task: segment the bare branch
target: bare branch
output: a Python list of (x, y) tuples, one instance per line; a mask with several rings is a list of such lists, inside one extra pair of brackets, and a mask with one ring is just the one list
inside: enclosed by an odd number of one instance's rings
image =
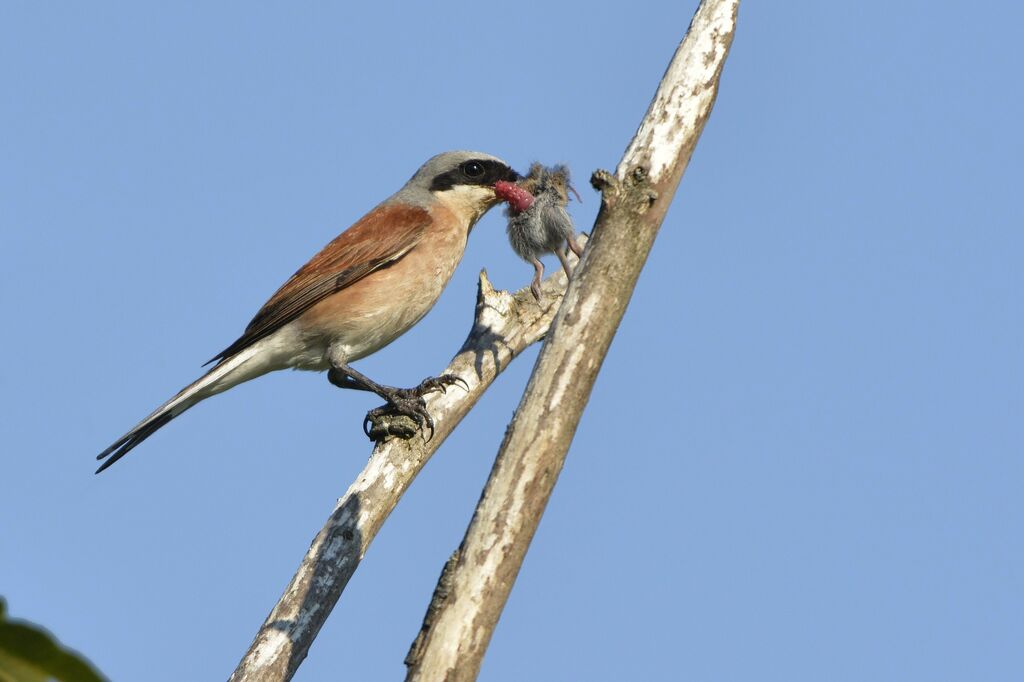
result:
[(591, 182), (603, 192), (603, 202), (591, 240), (557, 315), (516, 414), (509, 427), (481, 499), (460, 547), (446, 564), (420, 632), (407, 657), (407, 682), (468, 681), (476, 678), (489, 641), (551, 493), (594, 382), (676, 188), (714, 103), (720, 76), (734, 33), (739, 0), (705, 0), (699, 7), (688, 32), (672, 60), (651, 105), (615, 176), (599, 170)]
[(474, 325), (463, 346), (444, 372), (464, 378), (469, 391), (456, 387), (427, 397), (427, 407), (435, 422), (434, 437), (428, 442), (417, 436), (407, 441), (392, 437), (376, 445), (363, 472), (338, 501), (322, 530), (317, 534), (293, 579), (257, 634), (252, 645), (229, 680), (233, 682), (279, 682), (292, 677), (375, 536), (416, 475), (499, 374), (518, 355), (547, 332), (567, 283), (561, 270), (543, 282), (544, 305), (538, 307), (527, 287), (515, 294), (494, 289), (483, 271), (480, 276)]

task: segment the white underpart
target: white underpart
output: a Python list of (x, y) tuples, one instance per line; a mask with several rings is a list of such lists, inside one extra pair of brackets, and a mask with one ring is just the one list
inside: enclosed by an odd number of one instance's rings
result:
[(275, 370), (291, 367), (306, 369), (322, 369), (325, 348), (311, 348), (301, 342), (301, 336), (290, 323), (225, 360), (156, 409), (131, 430), (136, 431), (152, 421), (168, 413), (175, 417), (205, 399), (222, 392), (239, 384)]
[(436, 193), (437, 200), (452, 211), (460, 218), (472, 226), (495, 202), (495, 194), (492, 188), (478, 185), (457, 185), (448, 190)]

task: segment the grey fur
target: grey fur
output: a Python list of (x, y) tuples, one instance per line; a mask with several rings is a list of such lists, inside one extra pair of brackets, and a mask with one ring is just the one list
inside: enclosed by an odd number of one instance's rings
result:
[(531, 284), (531, 289), (536, 299), (540, 301), (540, 281), (543, 275), (543, 266), (538, 257), (552, 252), (557, 255), (567, 276), (571, 278), (571, 270), (567, 260), (566, 243), (578, 257), (582, 255), (582, 250), (575, 241), (575, 230), (573, 222), (566, 209), (570, 184), (569, 169), (562, 164), (547, 168), (539, 163), (533, 163), (529, 173), (520, 185), (534, 196), (534, 203), (526, 210), (516, 213), (511, 206), (505, 211), (508, 218), (507, 232), (511, 246), (520, 257), (534, 265), (535, 277)]

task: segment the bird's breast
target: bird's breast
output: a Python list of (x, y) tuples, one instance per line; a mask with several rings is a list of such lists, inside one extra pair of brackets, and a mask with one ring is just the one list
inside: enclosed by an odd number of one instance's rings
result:
[[(445, 215), (443, 208), (421, 240), (400, 259), (318, 302), (295, 321), (296, 327), (310, 346), (327, 350), (334, 346), (348, 362), (364, 357), (393, 341), (416, 323), (433, 307), (461, 259), (466, 245), (468, 226), (461, 226), (453, 215)], [(325, 358), (319, 365), (309, 369), (326, 369), (327, 363)]]

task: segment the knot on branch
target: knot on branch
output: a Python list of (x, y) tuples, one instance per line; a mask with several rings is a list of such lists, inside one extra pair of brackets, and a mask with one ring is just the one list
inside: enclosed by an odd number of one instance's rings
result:
[(371, 441), (381, 441), (389, 437), (394, 437), (406, 440), (410, 439), (419, 432), (419, 427), (411, 417), (403, 414), (379, 414), (368, 418), (368, 427), (365, 432)]
[(658, 192), (651, 186), (648, 169), (640, 164), (632, 168), (626, 175), (625, 180), (621, 180), (611, 173), (602, 169), (595, 171), (591, 177), (591, 185), (602, 194), (602, 204), (609, 208), (618, 205), (631, 212), (641, 215), (647, 212), (658, 197)]
[(485, 270), (481, 270), (479, 277), (476, 305), (473, 325), (469, 335), (458, 353), (477, 350), (483, 347), (493, 347), (496, 341), (503, 338), (508, 324), (515, 323), (518, 313), (516, 300), (512, 294), (503, 290), (496, 290), (490, 281)]
[(625, 199), (628, 203), (629, 210), (641, 215), (648, 211), (658, 197), (658, 192), (652, 187), (648, 168), (642, 165), (637, 165), (630, 170), (625, 180), (626, 194)]
[(603, 169), (599, 169), (594, 171), (591, 177), (590, 182), (593, 188), (605, 195), (612, 193), (617, 192), (620, 184), (617, 178), (611, 173)]

